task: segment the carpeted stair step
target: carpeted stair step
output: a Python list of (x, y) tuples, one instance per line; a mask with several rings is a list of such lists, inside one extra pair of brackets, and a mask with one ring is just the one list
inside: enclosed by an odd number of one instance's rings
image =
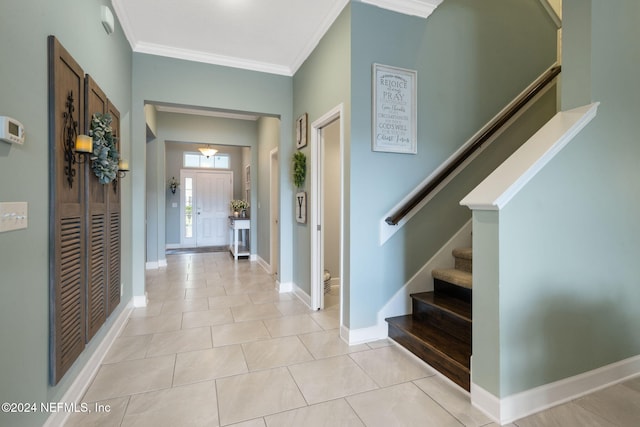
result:
[(467, 272), (472, 274), (472, 248), (457, 248), (452, 251), (452, 254), (455, 260), (455, 269)]
[(412, 301), (412, 311), (413, 317), (427, 324), (438, 328), (471, 345), (472, 323), (472, 307), (471, 302), (445, 293), (431, 292), (424, 292), (411, 295)]
[(411, 315), (406, 315), (386, 319), (389, 326), (389, 337), (446, 376), (466, 390), (470, 390), (470, 364), (471, 348), (470, 344), (448, 334), (440, 329), (415, 318)]
[(472, 274), (468, 272), (455, 269), (433, 269), (432, 274), (433, 278), (438, 280), (469, 289), (473, 288), (472, 287)]

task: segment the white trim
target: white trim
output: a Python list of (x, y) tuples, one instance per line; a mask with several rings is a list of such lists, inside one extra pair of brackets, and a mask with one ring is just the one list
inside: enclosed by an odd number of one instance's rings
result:
[(139, 296), (133, 296), (132, 301), (132, 303), (133, 307), (138, 308), (146, 307), (147, 305), (148, 300), (146, 292), (145, 291), (145, 295)]
[[(133, 309), (131, 300), (129, 302), (115, 320), (108, 331), (91, 356), (87, 361), (62, 397), (60, 401), (67, 403), (79, 403), (87, 390), (98, 371), (107, 353), (126, 324), (130, 314)], [(42, 427), (52, 427), (64, 425), (71, 413), (68, 411), (62, 411), (58, 412), (53, 412), (47, 419)]]
[(471, 383), (471, 396), (472, 404), (492, 418), (497, 423), (506, 424), (540, 411), (575, 399), (640, 375), (640, 355), (604, 366), (597, 369), (528, 390), (500, 399), (476, 384)]
[(431, 274), (432, 270), (436, 268), (453, 268), (455, 260), (452, 254), (453, 249), (461, 247), (471, 247), (472, 220), (470, 220), (459, 230), (433, 256), (421, 267), (419, 271), (412, 276), (389, 300), (377, 313), (378, 324), (386, 324), (385, 318), (410, 314), (412, 311), (410, 294), (417, 292), (433, 291), (433, 280)]
[(359, 0), (363, 3), (370, 4), (382, 8), (407, 15), (418, 16), (425, 19), (441, 4), (443, 0)]
[(166, 268), (167, 266), (167, 262), (166, 258), (164, 259), (162, 259), (158, 260), (158, 267), (161, 268)]
[(388, 328), (386, 324), (379, 324), (379, 323), (373, 326), (357, 329), (350, 329), (342, 324), (340, 327), (340, 337), (351, 346), (379, 340), (388, 337)]
[(294, 290), (294, 286), (293, 282), (287, 282), (283, 283), (277, 282), (276, 284), (277, 290), (281, 293), (293, 292)]
[(291, 288), (290, 292), (291, 292), (304, 303), (310, 308), (311, 308), (311, 297), (299, 287), (294, 283), (290, 283)]
[(510, 109), (528, 92), (538, 84), (539, 80), (558, 64), (554, 64), (543, 73), (472, 136), (436, 169), (428, 176), (412, 191), (391, 209), (380, 219), (379, 228), (380, 237), (379, 244), (382, 245), (398, 231), (434, 197), (442, 189), (461, 171), (493, 142), (514, 122), (520, 117), (539, 99), (553, 86), (548, 85), (525, 105), (513, 116), (488, 140), (466, 160), (450, 175), (412, 210), (395, 226), (386, 223), (385, 219), (390, 216), (404, 205), (413, 197), (430, 181), (449, 165), (453, 162), (455, 158), (472, 144), (476, 138), (487, 131), (504, 113)]
[(148, 270), (154, 270), (159, 268), (159, 264), (158, 261), (149, 261), (145, 263), (145, 269)]
[[(324, 203), (321, 186), (324, 145), (321, 141), (323, 128), (339, 119), (339, 138), (340, 208), (339, 221), (340, 271), (344, 271), (344, 208), (345, 204), (344, 195), (344, 104), (341, 103), (325, 113), (311, 124), (310, 141), (311, 146), (310, 153), (310, 190), (308, 201), (307, 210), (310, 214), (310, 255), (311, 267), (310, 288), (311, 296), (309, 306), (314, 310), (324, 309), (324, 284), (323, 279), (324, 251), (323, 235), (321, 229), (324, 225), (323, 210)], [(342, 302), (340, 308), (340, 322), (342, 325), (343, 313)], [(341, 287), (341, 297), (339, 301), (343, 301), (343, 287)]]
[(267, 274), (272, 274), (272, 269), (269, 263), (266, 262), (261, 256), (257, 255), (255, 255), (256, 257), (256, 262), (264, 269)]
[(548, 14), (554, 23), (557, 29), (563, 28), (562, 27), (562, 20), (558, 13), (548, 0), (539, 0), (539, 2)]
[(165, 246), (165, 250), (168, 249), (179, 249), (183, 247), (180, 243), (166, 243)]
[(550, 161), (597, 115), (598, 102), (568, 111), (558, 113), (513, 154), (462, 200), (460, 204), (468, 207), (473, 210), (500, 210)]

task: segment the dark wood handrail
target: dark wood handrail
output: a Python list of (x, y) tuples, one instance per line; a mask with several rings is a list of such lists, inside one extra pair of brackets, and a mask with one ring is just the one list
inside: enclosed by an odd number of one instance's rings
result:
[(504, 126), (530, 101), (558, 76), (561, 71), (561, 66), (558, 65), (551, 68), (544, 74), (524, 93), (519, 96), (513, 105), (496, 118), (490, 126), (473, 140), (461, 153), (453, 159), (435, 176), (429, 181), (409, 200), (400, 208), (390, 216), (385, 219), (385, 222), (390, 225), (396, 225), (423, 200), (439, 186), (488, 141)]

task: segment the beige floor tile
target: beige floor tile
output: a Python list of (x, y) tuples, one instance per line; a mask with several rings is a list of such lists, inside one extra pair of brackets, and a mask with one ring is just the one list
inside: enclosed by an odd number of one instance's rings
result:
[(312, 404), (347, 396), (379, 388), (376, 384), (354, 361), (347, 356), (339, 356), (326, 359), (298, 364), (288, 367), (291, 373), (307, 401)]
[(222, 296), (226, 295), (225, 290), (223, 286), (210, 286), (206, 287), (197, 288), (189, 289), (185, 289), (185, 299), (189, 300), (190, 299), (205, 298), (218, 296)]
[(133, 309), (130, 315), (130, 318), (143, 317), (149, 317), (161, 315), (160, 314), (162, 306), (162, 301), (149, 301), (146, 307), (141, 307)]
[(181, 353), (177, 354), (173, 384), (175, 386), (207, 380), (211, 380), (222, 377), (240, 374), (249, 372), (247, 366), (243, 352), (239, 345), (235, 345), (203, 350)]
[(286, 301), (292, 301), (295, 297), (290, 293), (281, 293), (274, 289), (263, 291), (248, 294), (253, 304), (276, 303)]
[(640, 393), (640, 376), (637, 377), (633, 379), (629, 380), (627, 380), (621, 384), (625, 386)]
[(209, 309), (208, 299), (204, 298), (198, 298), (200, 299), (180, 300), (171, 300), (165, 301), (161, 310), (161, 313), (165, 314), (168, 313), (179, 313), (197, 311), (205, 311)]
[(232, 295), (213, 297), (208, 297), (209, 305), (210, 309), (221, 308), (227, 308), (251, 304), (249, 297), (245, 294), (241, 295)]
[(381, 339), (383, 340), (379, 340), (367, 343), (368, 346), (373, 349), (389, 346), (394, 345), (394, 343), (389, 339)]
[(466, 426), (471, 427), (484, 426), (491, 423), (491, 419), (479, 410), (474, 407), (471, 403), (469, 394), (448, 382), (439, 376), (435, 375), (428, 378), (421, 379), (414, 382), (417, 386), (437, 402), (446, 410)]
[(305, 401), (293, 379), (286, 368), (278, 368), (276, 369), (259, 371), (247, 374), (218, 379), (217, 384), (220, 419), (222, 425), (244, 421), (301, 407), (306, 405)]
[(183, 352), (212, 348), (211, 331), (209, 327), (202, 327), (200, 328), (186, 329), (177, 331), (154, 334), (147, 351), (147, 357), (178, 353)]
[(191, 385), (171, 388), (164, 390), (136, 395), (132, 396), (122, 423), (122, 427), (134, 426), (139, 427), (170, 427), (179, 426), (184, 427), (219, 426), (215, 383), (210, 381)]
[(336, 329), (340, 327), (339, 310), (323, 310), (310, 314), (310, 315), (323, 329), (327, 330)]
[(175, 362), (175, 355), (168, 355), (159, 357), (127, 361), (106, 365), (102, 365), (82, 401), (93, 402), (139, 393), (167, 388), (171, 386), (172, 379)]
[[(288, 316), (293, 315), (308, 314), (315, 313), (308, 306), (296, 298), (297, 299), (285, 300), (274, 303), (278, 309), (283, 315)], [(282, 294), (285, 295), (292, 295), (290, 294)]]
[(435, 371), (424, 363), (407, 354), (402, 350), (394, 346), (389, 346), (373, 350), (369, 350), (350, 354), (350, 357), (381, 387), (385, 387), (422, 378), (429, 376), (435, 375)]
[(119, 426), (124, 416), (127, 405), (129, 401), (129, 396), (108, 400), (99, 402), (86, 404), (87, 408), (90, 412), (84, 413), (72, 413), (63, 426), (67, 427), (108, 427)]
[(232, 323), (234, 319), (229, 308), (223, 308), (221, 309), (213, 309), (205, 311), (201, 311), (187, 312), (183, 313), (182, 329), (194, 328), (197, 327), (217, 325), (229, 323)]
[(120, 336), (146, 335), (163, 332), (176, 331), (181, 328), (182, 319), (182, 315), (178, 313), (174, 314), (150, 317), (130, 318)]
[(256, 419), (247, 421), (235, 424), (228, 425), (227, 427), (267, 427), (263, 418), (258, 418)]
[(177, 288), (171, 285), (167, 285), (161, 288), (153, 288), (147, 289), (147, 296), (150, 302), (166, 301), (173, 300), (180, 300), (184, 299), (185, 293), (185, 289)]
[(640, 392), (631, 389), (621, 384), (619, 384), (604, 389), (574, 401), (577, 405), (621, 427), (634, 427), (640, 425)]
[(247, 362), (250, 371), (279, 367), (313, 360), (312, 356), (298, 338), (293, 336), (291, 337), (279, 338), (242, 344), (243, 349)]
[(331, 427), (335, 426), (348, 427), (365, 427), (362, 422), (344, 399), (339, 399), (310, 406), (265, 417), (267, 427), (292, 427), (296, 426), (313, 427)]
[[(610, 423), (606, 420), (572, 402), (529, 416), (514, 422), (517, 427), (565, 427), (569, 426), (584, 427), (614, 427), (615, 425)], [(637, 426), (637, 423), (632, 425)]]
[(412, 383), (404, 383), (390, 387), (345, 398), (351, 406), (368, 427), (384, 427), (395, 426), (410, 427), (414, 426), (418, 427), (431, 426), (446, 427), (453, 426), (458, 427), (463, 425)]
[(273, 337), (278, 337), (295, 335), (322, 331), (322, 328), (307, 314), (303, 314), (301, 315), (287, 316), (274, 319), (269, 319), (264, 321), (265, 325)]
[(339, 337), (337, 330), (331, 330), (300, 335), (300, 338), (315, 358), (317, 359), (330, 357), (347, 354), (353, 352), (368, 350), (370, 349), (366, 344), (350, 346)]
[(212, 335), (214, 347), (236, 344), (258, 340), (267, 339), (271, 338), (268, 331), (262, 321), (256, 321), (252, 322), (244, 322), (214, 326), (212, 326)]
[(265, 304), (251, 304), (240, 306), (232, 307), (231, 310), (235, 321), (238, 322), (250, 321), (274, 318), (282, 316), (282, 313), (277, 309), (275, 305), (271, 303)]
[(148, 348), (154, 335), (138, 335), (136, 336), (122, 336), (117, 338), (114, 342), (103, 360), (102, 364), (107, 364), (114, 363), (126, 360), (141, 359), (145, 357)]

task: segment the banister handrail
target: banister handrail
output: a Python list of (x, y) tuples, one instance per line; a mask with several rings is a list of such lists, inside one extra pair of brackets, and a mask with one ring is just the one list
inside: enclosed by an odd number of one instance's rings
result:
[(448, 161), (435, 176), (431, 179), (412, 197), (390, 216), (385, 219), (385, 222), (390, 225), (396, 225), (407, 215), (444, 182), (462, 165), (513, 118), (534, 98), (546, 88), (561, 72), (561, 66), (558, 65), (551, 68), (541, 76), (523, 93), (512, 103), (512, 105), (495, 118), (487, 125), (485, 130), (481, 132), (456, 156)]

